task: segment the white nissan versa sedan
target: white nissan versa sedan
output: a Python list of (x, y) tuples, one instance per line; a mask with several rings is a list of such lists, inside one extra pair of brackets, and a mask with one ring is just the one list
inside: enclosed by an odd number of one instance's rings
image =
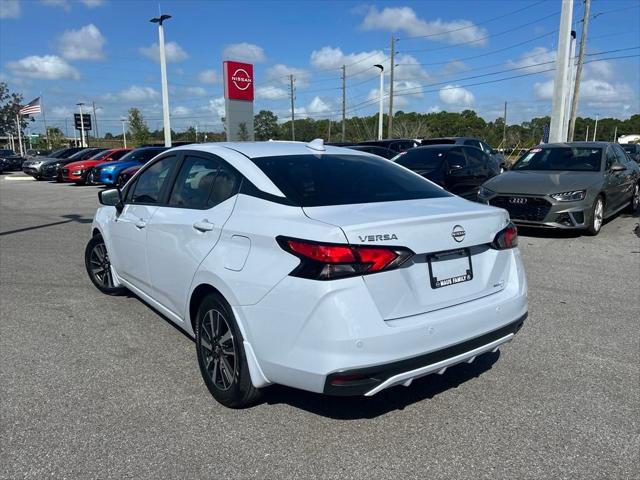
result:
[(505, 210), (463, 200), (395, 163), (367, 153), (324, 145), (321, 139), (306, 144), (293, 142), (219, 143), (172, 148), (146, 164), (122, 189), (102, 190), (85, 256), (87, 271), (94, 285), (106, 294), (117, 294), (126, 288), (135, 293), (194, 337), (201, 374), (212, 395), (225, 406), (240, 407), (255, 402), (262, 387), (275, 383), (332, 395), (372, 395), (394, 385), (408, 386), (414, 379), (473, 359), (510, 341), (527, 316), (527, 286), (517, 242), (517, 233)]

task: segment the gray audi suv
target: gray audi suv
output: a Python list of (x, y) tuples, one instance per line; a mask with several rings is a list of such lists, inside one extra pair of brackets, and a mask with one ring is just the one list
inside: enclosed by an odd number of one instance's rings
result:
[(605, 219), (628, 207), (637, 212), (640, 204), (640, 167), (627, 156), (619, 144), (604, 142), (572, 142), (540, 145), (527, 151), (514, 165), (511, 170), (489, 180), (483, 184), (478, 193), (479, 200), (488, 204), (506, 209), (514, 223), (523, 226), (584, 230), (591, 235), (598, 235)]

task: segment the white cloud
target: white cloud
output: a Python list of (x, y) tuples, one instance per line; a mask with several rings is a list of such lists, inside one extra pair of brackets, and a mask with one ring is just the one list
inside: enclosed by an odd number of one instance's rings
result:
[(487, 30), (477, 26), (469, 20), (456, 20), (447, 22), (440, 19), (428, 21), (418, 17), (413, 9), (409, 7), (389, 7), (379, 10), (375, 7), (371, 7), (362, 22), (362, 29), (369, 30), (403, 31), (409, 36), (426, 36), (426, 40), (443, 41), (452, 44), (471, 42), (469, 46), (484, 46), (488, 42), (484, 38), (487, 34)]
[(445, 75), (450, 75), (458, 73), (467, 70), (468, 66), (463, 62), (459, 60), (452, 60), (443, 67), (442, 73)]
[(199, 82), (207, 84), (213, 84), (217, 83), (219, 79), (218, 74), (216, 70), (210, 69), (209, 70), (205, 70), (199, 73), (197, 78)]
[[(544, 47), (537, 47), (527, 52), (523, 53), (519, 59), (515, 61), (510, 61), (506, 64), (511, 68), (522, 68), (523, 73), (532, 73), (541, 72), (555, 67), (555, 63), (548, 63), (555, 61), (556, 51), (551, 51)], [(553, 72), (549, 72), (550, 76), (554, 74)], [(537, 65), (539, 64), (545, 64), (543, 65)]]
[(310, 62), (313, 67), (324, 70), (335, 69), (337, 74), (342, 65), (350, 65), (347, 68), (347, 76), (361, 75), (374, 76), (378, 74), (378, 70), (370, 67), (375, 64), (383, 64), (388, 59), (382, 50), (376, 50), (346, 54), (338, 47), (325, 46), (318, 50), (314, 50), (311, 54)]
[(187, 86), (186, 91), (189, 95), (198, 96), (206, 96), (207, 94), (206, 90), (202, 87), (188, 87)]
[(224, 60), (231, 60), (242, 61), (250, 63), (263, 63), (266, 59), (263, 48), (257, 45), (244, 42), (225, 46), (222, 55)]
[(471, 106), (475, 100), (474, 95), (468, 90), (456, 85), (448, 85), (440, 89), (439, 93), (439, 97), (442, 102), (448, 105), (466, 107)]
[(225, 116), (225, 101), (224, 97), (217, 97), (217, 98), (210, 100), (206, 106), (200, 108), (201, 111), (212, 113), (220, 119)]
[[(175, 63), (185, 60), (190, 57), (185, 50), (180, 45), (175, 42), (165, 43), (165, 55), (167, 63)], [(160, 62), (159, 51), (159, 47), (157, 43), (154, 43), (148, 47), (140, 47), (139, 49), (140, 53), (158, 63)]]
[(289, 94), (285, 89), (271, 85), (266, 85), (268, 86), (257, 87), (255, 93), (256, 97), (261, 99), (272, 100), (280, 100), (288, 98)]
[(74, 112), (75, 111), (70, 108), (65, 106), (54, 106), (51, 110), (50, 109), (51, 113), (54, 117), (70, 117)]
[(105, 4), (105, 0), (79, 0), (88, 8), (94, 8), (99, 7)]
[(177, 106), (171, 111), (172, 115), (183, 116), (189, 115), (191, 113), (191, 109), (185, 106)]
[(14, 75), (31, 78), (51, 80), (68, 79), (78, 80), (80, 76), (79, 72), (60, 57), (53, 55), (47, 55), (43, 56), (29, 56), (17, 61), (12, 61), (7, 63), (7, 67), (11, 70)]
[(267, 69), (266, 74), (267, 81), (275, 81), (283, 85), (289, 85), (290, 82), (289, 75), (293, 74), (295, 79), (295, 84), (297, 88), (305, 88), (308, 84), (310, 75), (308, 71), (300, 68), (292, 67), (282, 64), (277, 64)]
[(328, 112), (330, 110), (330, 106), (318, 96), (315, 96), (309, 104), (306, 110), (310, 114), (320, 114)]
[(93, 24), (89, 24), (77, 30), (67, 30), (58, 38), (58, 50), (63, 57), (70, 60), (98, 60), (104, 58), (104, 54), (102, 50), (106, 40), (97, 27)]
[(67, 11), (71, 10), (71, 6), (67, 0), (40, 0), (43, 5), (62, 8)]
[(21, 11), (20, 4), (18, 0), (0, 0), (0, 19), (14, 19), (20, 17)]
[(115, 101), (138, 102), (150, 100), (153, 100), (159, 97), (159, 93), (155, 89), (148, 87), (133, 85), (128, 88), (121, 91), (115, 94), (107, 94), (104, 100)]

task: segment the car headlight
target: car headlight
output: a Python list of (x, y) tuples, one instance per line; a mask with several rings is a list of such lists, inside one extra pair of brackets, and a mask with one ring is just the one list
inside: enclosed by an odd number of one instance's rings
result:
[(495, 192), (483, 186), (482, 185), (479, 189), (478, 194), (481, 197), (489, 197), (495, 194)]
[(83, 170), (74, 170), (70, 173), (73, 175), (83, 175), (81, 174), (85, 171)]
[(558, 193), (549, 195), (555, 200), (563, 202), (578, 201), (583, 200), (586, 196), (586, 190), (577, 190), (575, 191), (571, 191)]

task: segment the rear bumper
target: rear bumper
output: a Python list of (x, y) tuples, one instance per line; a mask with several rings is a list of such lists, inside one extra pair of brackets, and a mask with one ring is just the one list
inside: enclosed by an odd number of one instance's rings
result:
[(442, 375), (448, 367), (464, 362), (471, 363), (477, 356), (490, 351), (495, 351), (502, 345), (509, 342), (520, 329), (525, 321), (527, 313), (514, 322), (480, 336), (455, 345), (419, 356), (387, 364), (364, 368), (335, 372), (327, 376), (324, 387), (323, 393), (330, 395), (346, 396), (357, 395), (371, 396), (384, 389), (400, 384), (407, 386), (415, 379), (436, 372)]

